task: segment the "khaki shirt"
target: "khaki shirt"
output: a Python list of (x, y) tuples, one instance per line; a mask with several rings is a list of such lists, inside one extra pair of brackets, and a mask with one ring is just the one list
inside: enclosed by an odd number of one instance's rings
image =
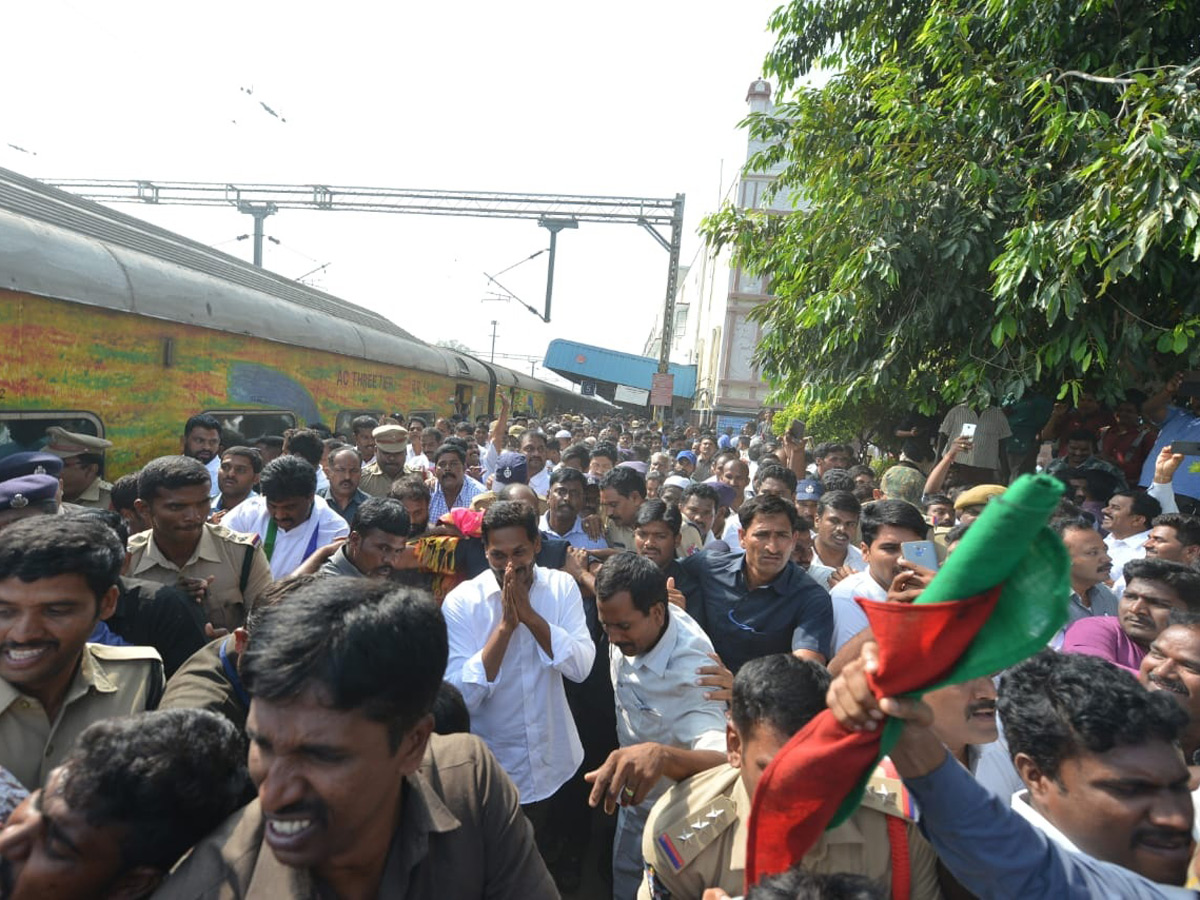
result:
[(395, 479), (387, 475), (381, 470), (377, 461), (373, 461), (362, 468), (359, 489), (374, 497), (386, 497)]
[(609, 519), (605, 527), (604, 537), (609, 547), (615, 549), (631, 551), (635, 551), (634, 534), (634, 529), (619, 525), (615, 520)]
[[(204, 709), (224, 715), (244, 734), (248, 713), (248, 706), (239, 690), (242, 686), (236, 670), (238, 657), (233, 648), (234, 635), (228, 635), (210, 642), (195, 653), (169, 678), (158, 709)], [(236, 687), (219, 655), (223, 645), (226, 649), (226, 656), (237, 680)]]
[(163, 691), (163, 666), (158, 653), (153, 648), (137, 646), (112, 646), (88, 643), (84, 647), (81, 663), (70, 684), (56, 719), (51, 723), (39, 701), (22, 693), (12, 684), (0, 679), (0, 760), (29, 791), (40, 788), (50, 770), (62, 763), (83, 730), (92, 723), (107, 718), (127, 715), (156, 708)]
[[(467, 900), (471, 898), (543, 900), (560, 896), (535, 846), (532, 827), (519, 808), (516, 788), (480, 739), (472, 735), (432, 736), (419, 770), (404, 780), (399, 824), (391, 842), (378, 894), (379, 900)], [(239, 811), (193, 849), (153, 896), (157, 900), (270, 900), (323, 896), (310, 870), (283, 866), (264, 842), (264, 820), (258, 800)]]
[(72, 502), (78, 506), (103, 509), (111, 509), (111, 484), (98, 477)]
[[(243, 625), (247, 614), (262, 593), (273, 582), (269, 563), (258, 542), (257, 536), (234, 532), (224, 526), (205, 523), (197, 547), (185, 565), (181, 569), (164, 556), (153, 539), (153, 531), (145, 531), (131, 537), (128, 543), (130, 576), (175, 585), (183, 577), (202, 579), (214, 576), (203, 603), (206, 618), (216, 628), (232, 629)], [(245, 594), (239, 588), (245, 557), (248, 552), (253, 556)]]
[[(646, 873), (638, 894), (639, 900), (699, 898), (708, 887), (721, 887), (731, 896), (741, 896), (744, 888), (746, 845), (751, 802), (737, 769), (727, 764), (702, 772), (674, 786), (655, 803), (642, 834)], [(903, 817), (897, 807), (894, 794), (883, 796), (868, 789), (859, 808), (844, 824), (825, 832), (800, 863), (806, 870), (819, 874), (847, 873), (865, 876), (891, 888), (891, 851), (887, 828), (888, 815)], [(912, 900), (938, 900), (941, 896), (933, 849), (910, 821), (908, 832)]]

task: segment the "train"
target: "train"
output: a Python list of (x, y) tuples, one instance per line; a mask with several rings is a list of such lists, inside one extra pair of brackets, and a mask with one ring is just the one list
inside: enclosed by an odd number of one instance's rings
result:
[(500, 390), (509, 393), (515, 413), (543, 417), (573, 412), (595, 417), (618, 410), (612, 405), (455, 350), (429, 345), (380, 314), (250, 264), (182, 236), (8, 170), (0, 169), (0, 434), (0, 455), (40, 446), (50, 425), (106, 438), (114, 443), (105, 460), (108, 479), (135, 470), (151, 458), (180, 451), (183, 424), (193, 413), (209, 413), (248, 439), (318, 422), (345, 433), (353, 417), (398, 412), (427, 418), (494, 416)]

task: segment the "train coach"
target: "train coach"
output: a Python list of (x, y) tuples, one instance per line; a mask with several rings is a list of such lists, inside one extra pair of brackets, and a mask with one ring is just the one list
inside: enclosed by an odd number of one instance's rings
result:
[(196, 412), (209, 412), (250, 439), (318, 421), (343, 431), (354, 416), (399, 411), (412, 416), (493, 415), (498, 390), (508, 391), (515, 409), (539, 416), (575, 410), (595, 415), (615, 407), (469, 355), (426, 344), (385, 317), (325, 293), (294, 282), (173, 233), (0, 168), (0, 425), (0, 456), (41, 445), (47, 427), (54, 425), (111, 439), (107, 477), (114, 478), (156, 456), (179, 451), (183, 421)]

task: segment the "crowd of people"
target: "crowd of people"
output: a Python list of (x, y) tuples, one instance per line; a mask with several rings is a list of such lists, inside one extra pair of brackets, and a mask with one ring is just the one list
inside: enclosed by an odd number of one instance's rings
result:
[[(776, 435), (768, 418), (718, 430), (614, 418), (516, 416), (503, 396), (495, 421), (358, 416), (343, 435), (315, 425), (249, 440), (201, 413), (183, 423), (180, 449), (110, 483), (102, 477), (106, 439), (50, 427), (41, 446), (0, 457), (0, 876), (0, 898), (551, 897), (576, 894), (598, 878), (616, 900), (686, 898), (1186, 897), (1199, 821), (1192, 792), (1200, 770), (1200, 485), (1177, 444), (1200, 435), (1200, 411), (1179, 378), (1110, 412), (1089, 395), (1072, 407), (1027, 399), (998, 408), (953, 407), (939, 423), (911, 415), (893, 429), (905, 443), (898, 459), (873, 458), (869, 446), (806, 439), (798, 422)], [(862, 602), (911, 603), (1015, 476), (1040, 469), (1065, 487), (1051, 523), (1070, 557), (1070, 597), (1054, 598), (1068, 620), (1044, 651), (1010, 669), (910, 698), (877, 698), (870, 679), (879, 654)], [(862, 804), (785, 871), (745, 885), (755, 791), (773, 759), (825, 709), (847, 730), (875, 730), (888, 715), (906, 722), (899, 742), (868, 778)]]

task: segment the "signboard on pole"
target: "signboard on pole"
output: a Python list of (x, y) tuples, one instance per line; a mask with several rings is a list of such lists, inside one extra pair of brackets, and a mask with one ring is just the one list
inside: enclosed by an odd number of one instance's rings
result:
[(613, 400), (617, 403), (625, 403), (642, 407), (646, 406), (650, 393), (648, 390), (622, 385), (616, 385)]
[(588, 381), (586, 380), (581, 382), (581, 396), (596, 396), (596, 381)]
[(674, 377), (673, 373), (655, 373), (652, 377), (652, 384), (650, 394), (650, 405), (657, 407), (670, 407), (672, 403)]

